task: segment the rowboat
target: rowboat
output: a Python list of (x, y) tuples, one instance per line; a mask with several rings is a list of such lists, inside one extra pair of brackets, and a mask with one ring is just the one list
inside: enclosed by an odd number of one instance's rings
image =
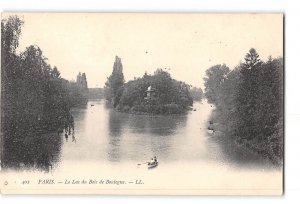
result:
[(157, 160), (156, 162), (151, 162), (153, 163), (149, 162), (148, 161), (147, 167), (148, 165), (148, 169), (153, 168), (155, 168), (158, 164)]

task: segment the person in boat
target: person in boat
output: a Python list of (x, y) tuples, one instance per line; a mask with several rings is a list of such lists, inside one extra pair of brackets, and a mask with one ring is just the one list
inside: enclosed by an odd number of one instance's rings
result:
[(157, 159), (155, 155), (153, 159), (152, 157), (150, 161), (148, 164), (153, 164), (157, 163)]
[(154, 159), (155, 158), (151, 158), (150, 162), (149, 163), (149, 164), (153, 164), (155, 162)]

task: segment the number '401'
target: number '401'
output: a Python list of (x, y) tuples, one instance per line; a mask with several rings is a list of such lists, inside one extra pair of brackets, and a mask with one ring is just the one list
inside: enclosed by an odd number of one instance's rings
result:
[(21, 182), (23, 183), (21, 184), (26, 185), (24, 184), (29, 184), (29, 180), (25, 180)]

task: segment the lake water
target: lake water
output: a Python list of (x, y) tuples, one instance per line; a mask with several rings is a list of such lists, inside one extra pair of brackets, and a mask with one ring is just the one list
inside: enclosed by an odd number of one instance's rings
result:
[(228, 146), (225, 141), (216, 140), (207, 130), (209, 117), (213, 108), (212, 106), (204, 101), (194, 103), (194, 110), (182, 115), (155, 116), (147, 115), (138, 115), (119, 112), (106, 106), (105, 100), (99, 101), (89, 101), (86, 107), (75, 108), (71, 111), (75, 122), (75, 140), (70, 137), (62, 142), (61, 153), (59, 151), (58, 166), (62, 167), (67, 161), (88, 161), (114, 165), (115, 164), (130, 163), (134, 164), (141, 163), (148, 161), (155, 155), (159, 159), (160, 163), (185, 162), (212, 162), (224, 165), (231, 165), (250, 168), (266, 168), (270, 165), (267, 160), (261, 159), (257, 156), (236, 149), (228, 151)]
[[(45, 135), (29, 141), (31, 151), (28, 150), (27, 157), (34, 157), (41, 154), (51, 155), (50, 162), (53, 167), (50, 172), (52, 176), (64, 178), (86, 178), (90, 177), (118, 179), (142, 179), (147, 185), (138, 187), (138, 189), (191, 189), (187, 194), (200, 189), (202, 193), (214, 189), (214, 194), (225, 194), (238, 189), (241, 194), (249, 191), (265, 193), (272, 192), (281, 192), (282, 176), (282, 169), (273, 168), (268, 161), (241, 149), (237, 149), (231, 145), (229, 141), (215, 137), (207, 132), (208, 123), (213, 107), (205, 101), (195, 103), (192, 111), (182, 115), (155, 116), (147, 115), (137, 115), (118, 112), (106, 106), (105, 100), (89, 101), (85, 107), (75, 108), (71, 111), (74, 118), (75, 128), (74, 139), (71, 135), (67, 140), (62, 134), (58, 139), (52, 140), (48, 138), (57, 138), (57, 136)], [(150, 171), (144, 163), (150, 160), (152, 156), (157, 156), (160, 165)], [(105, 186), (95, 188), (108, 189)], [(229, 191), (225, 193), (224, 188)]]
[(210, 105), (197, 103), (193, 106), (197, 111), (191, 111), (185, 115), (153, 116), (149, 115), (137, 115), (118, 112), (105, 106), (105, 101), (90, 101), (85, 108), (77, 108), (72, 110), (72, 114), (75, 122), (75, 132), (76, 144), (70, 138), (63, 143), (61, 157), (61, 161), (69, 160), (100, 161), (104, 163), (114, 163), (131, 162), (134, 164), (148, 161), (152, 156), (157, 156), (161, 163), (165, 163), (177, 161), (188, 161), (209, 160), (217, 157), (219, 153), (219, 149), (207, 141), (207, 129), (206, 131), (207, 122), (211, 109)]

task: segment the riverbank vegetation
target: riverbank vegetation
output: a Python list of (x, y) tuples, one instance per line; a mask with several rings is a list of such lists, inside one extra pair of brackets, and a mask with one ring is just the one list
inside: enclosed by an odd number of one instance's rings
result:
[(193, 87), (194, 88), (190, 89), (190, 94), (194, 101), (201, 101), (205, 97), (202, 89), (201, 88)]
[(205, 94), (208, 102), (214, 104), (216, 107), (212, 116), (209, 129), (213, 130), (216, 135), (225, 137), (233, 143), (237, 145), (248, 149), (256, 153), (268, 158), (275, 164), (282, 164), (283, 154), (283, 58), (278, 58), (274, 59), (270, 57), (265, 63), (260, 59), (255, 49), (251, 49), (246, 55), (243, 62), (231, 70), (225, 65), (216, 65), (210, 68), (206, 71), (205, 84)]
[(89, 88), (88, 91), (89, 95), (88, 93), (88, 99), (91, 100), (100, 100), (104, 98), (104, 92), (103, 88)]
[[(190, 93), (190, 85), (180, 81), (171, 78), (170, 74), (162, 69), (157, 69), (152, 76), (146, 73), (142, 76), (144, 77), (136, 78), (125, 83), (122, 68), (121, 59), (117, 57), (115, 61), (112, 74), (108, 79), (105, 87), (106, 99), (119, 111), (141, 114), (175, 114), (182, 113), (189, 109), (193, 104), (193, 99)], [(199, 97), (197, 92), (195, 92), (197, 97)]]
[[(1, 129), (3, 136), (3, 140), (5, 151), (8, 155), (13, 155), (18, 152), (22, 155), (21, 144), (27, 137), (33, 137), (47, 132), (65, 128), (72, 125), (72, 117), (70, 113), (70, 108), (77, 105), (84, 104), (87, 102), (87, 83), (85, 73), (79, 76), (80, 81), (74, 82), (70, 82), (62, 78), (58, 68), (49, 64), (41, 49), (36, 45), (31, 45), (24, 50), (17, 53), (16, 50), (19, 44), (19, 38), (22, 32), (21, 28), (24, 23), (18, 16), (12, 16), (1, 21)], [(11, 145), (16, 143), (20, 145)]]

